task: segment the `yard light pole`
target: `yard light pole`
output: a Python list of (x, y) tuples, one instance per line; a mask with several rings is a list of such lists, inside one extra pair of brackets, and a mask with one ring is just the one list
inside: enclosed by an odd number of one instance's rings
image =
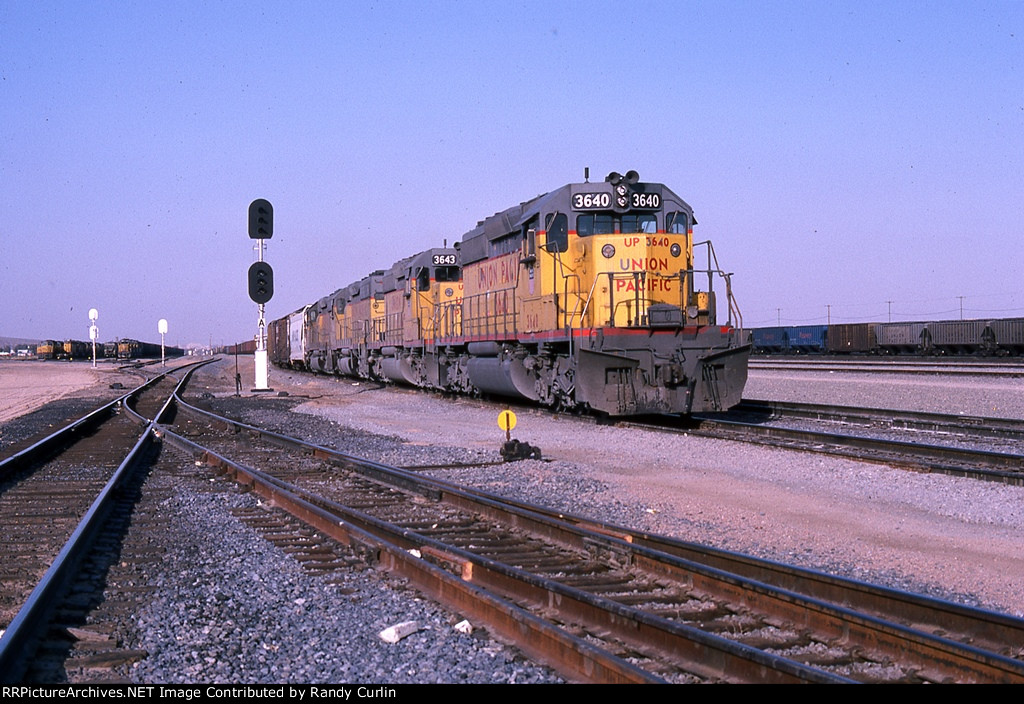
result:
[(91, 308), (89, 312), (89, 317), (91, 322), (89, 331), (92, 344), (92, 365), (94, 369), (96, 366), (96, 340), (98, 336), (98, 328), (95, 321), (98, 319), (98, 310), (95, 308)]
[(158, 322), (158, 331), (161, 336), (161, 352), (162, 366), (166, 366), (165, 355), (165, 336), (168, 330), (168, 324), (166, 319), (160, 319)]

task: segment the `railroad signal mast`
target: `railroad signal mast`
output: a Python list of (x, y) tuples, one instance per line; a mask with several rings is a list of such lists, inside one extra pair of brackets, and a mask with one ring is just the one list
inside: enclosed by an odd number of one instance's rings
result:
[(258, 260), (250, 266), (248, 273), (248, 282), (249, 296), (259, 307), (258, 331), (256, 340), (255, 361), (255, 391), (271, 391), (268, 384), (269, 371), (265, 317), (265, 305), (273, 296), (273, 270), (269, 263), (264, 261), (264, 240), (271, 238), (273, 233), (273, 208), (270, 202), (264, 199), (256, 199), (250, 204), (248, 212), (248, 228), (249, 238), (258, 240)]

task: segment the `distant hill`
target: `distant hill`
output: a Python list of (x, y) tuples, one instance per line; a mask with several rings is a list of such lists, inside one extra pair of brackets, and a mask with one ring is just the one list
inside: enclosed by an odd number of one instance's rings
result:
[(42, 340), (31, 338), (26, 338), (4, 337), (0, 336), (0, 349), (6, 349), (17, 346), (24, 345), (38, 345)]

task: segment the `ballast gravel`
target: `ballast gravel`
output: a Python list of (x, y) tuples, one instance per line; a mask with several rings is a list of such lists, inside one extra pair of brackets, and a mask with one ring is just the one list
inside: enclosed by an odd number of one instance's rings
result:
[[(162, 511), (183, 518), (161, 540), (164, 569), (152, 575), (148, 585), (155, 590), (133, 624), (132, 633), (137, 639), (125, 645), (149, 652), (149, 656), (121, 671), (135, 682), (192, 683), (502, 683), (559, 682), (551, 670), (526, 662), (517, 652), (489, 639), (484, 631), (466, 635), (454, 629), (457, 618), (398, 582), (357, 566), (329, 578), (305, 573), (298, 563), (229, 513), (229, 508), (252, 507), (256, 498), (231, 492), (210, 493), (186, 483), (164, 500)], [(418, 629), (396, 643), (387, 643), (377, 635), (386, 627), (412, 620)]]
[[(456, 462), (474, 466), (426, 472), (509, 496), (615, 523), (1024, 616), (1024, 489), (966, 479), (920, 474), (892, 467), (689, 436), (670, 436), (527, 408), (515, 408), (520, 420), (512, 435), (541, 448), (545, 460), (497, 464), (504, 434), (496, 424), (501, 405), (274, 369), (271, 376), (272, 393), (234, 395), (234, 364), (220, 361), (212, 373), (199, 373), (190, 388), (192, 396), (222, 412), (336, 449), (394, 465), (420, 468)], [(160, 541), (166, 557), (146, 575), (152, 589), (145, 607), (122, 624), (124, 647), (145, 649), (150, 655), (120, 672), (134, 682), (352, 682), (395, 683), (452, 682), (558, 682), (557, 675), (524, 661), (514, 649), (493, 642), (483, 630), (467, 636), (453, 629), (460, 616), (444, 611), (397, 582), (356, 566), (333, 581), (305, 573), (295, 561), (229, 512), (231, 508), (256, 505), (256, 497), (210, 488), (209, 481), (167, 475), (162, 510), (176, 518)], [(942, 378), (893, 378), (881, 383), (866, 376), (752, 372), (745, 397), (1024, 417), (1024, 389), (1018, 380), (943, 383)], [(385, 627), (415, 619), (423, 628), (397, 643), (385, 644), (376, 634)], [(28, 436), (25, 422), (0, 426), (0, 437)], [(251, 361), (243, 373), (243, 389), (252, 388)]]
[[(522, 407), (512, 436), (541, 448), (545, 460), (432, 472), (440, 476), (520, 499), (628, 526), (1013, 614), (1024, 617), (1024, 488), (969, 479), (919, 473), (885, 465), (692, 436), (669, 435)], [(271, 384), (294, 405), (292, 415), (310, 415), (308, 423), (287, 420), (280, 430), (308, 436), (331, 447), (398, 465), (435, 465), (446, 452), (457, 463), (496, 459), (505, 434), (497, 427), (498, 404), (274, 369)], [(910, 375), (812, 374), (803, 381), (799, 375), (752, 371), (745, 397), (1024, 418), (1024, 381), (1013, 379), (983, 380)], [(235, 403), (250, 409), (252, 421), (269, 420), (261, 404), (243, 398)]]

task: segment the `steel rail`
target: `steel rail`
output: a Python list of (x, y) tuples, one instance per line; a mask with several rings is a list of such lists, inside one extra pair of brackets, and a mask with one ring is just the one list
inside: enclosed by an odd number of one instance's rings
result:
[(591, 645), (522, 609), (505, 599), (528, 600), (538, 607), (600, 626), (637, 646), (657, 647), (685, 659), (692, 673), (705, 677), (751, 682), (853, 682), (844, 678), (713, 635), (550, 581), (379, 520), (364, 513), (326, 501), (256, 469), (244, 467), (165, 428), (163, 439), (200, 459), (327, 536), (349, 546), (373, 550), (382, 567), (409, 579), (426, 594), (453, 609), (484, 621), (501, 636), (511, 639), (529, 656), (553, 666), (572, 680), (606, 683), (664, 682), (661, 678)]
[[(79, 437), (95, 428), (119, 410), (123, 408), (143, 423), (149, 420), (138, 414), (128, 405), (127, 401), (160, 382), (165, 377), (184, 368), (184, 366), (163, 373), (148, 380), (118, 397), (70, 423), (24, 449), (12, 455), (0, 460), (0, 479), (5, 477), (30, 465), (44, 460), (72, 443)], [(193, 364), (190, 374), (202, 366), (217, 360), (215, 358)]]
[(657, 683), (663, 680), (554, 627), (550, 624), (429, 562), (414, 556), (402, 547), (391, 543), (330, 511), (312, 503), (283, 483), (257, 470), (240, 465), (165, 428), (162, 433), (163, 441), (200, 458), (207, 464), (220, 470), (243, 486), (332, 539), (369, 557), (383, 568), (408, 579), (427, 595), (467, 616), (486, 622), (499, 634), (515, 642), (527, 654), (539, 660), (551, 653), (559, 654), (561, 671), (574, 679), (615, 683)]
[(750, 360), (748, 369), (758, 371), (825, 372), (834, 372), (856, 374), (884, 374), (969, 376), (1015, 378), (1024, 377), (1024, 370), (1019, 367), (1001, 370), (996, 364), (988, 368), (974, 368), (970, 365), (961, 366), (954, 363), (923, 363), (902, 362), (902, 367), (895, 366), (891, 363), (861, 361), (855, 362), (845, 362), (837, 360), (811, 360), (802, 358), (788, 361), (778, 359), (768, 360)]
[[(720, 570), (670, 557), (667, 553), (645, 554), (648, 549), (631, 543), (623, 535), (606, 536), (604, 549), (613, 554), (629, 555), (625, 559), (639, 563), (645, 561), (652, 573), (673, 573), (684, 582), (703, 580), (710, 586), (713, 581), (723, 586), (717, 588), (730, 592), (737, 588), (748, 588), (759, 595), (752, 598), (757, 602), (773, 601), (783, 609), (797, 609), (800, 613), (814, 612), (821, 614), (818, 621), (831, 623), (822, 628), (849, 635), (853, 631), (861, 631), (864, 643), (886, 643), (893, 652), (900, 651), (908, 642), (917, 642), (919, 648), (932, 650), (934, 659), (943, 660), (949, 657), (942, 652), (956, 652), (955, 656), (980, 663), (976, 666), (989, 674), (970, 674), (966, 679), (994, 677), (994, 681), (1006, 681), (1000, 678), (1020, 679), (1024, 673), (1024, 665), (1014, 660), (942, 639), (936, 639), (918, 632), (857, 614), (804, 595), (777, 589), (766, 584), (754, 584), (750, 579), (724, 574)], [(444, 483), (432, 481), (374, 463), (365, 463), (340, 453), (233, 421), (213, 416), (221, 422), (267, 438), (277, 443), (303, 446), (318, 456), (335, 459), (339, 464), (358, 470), (359, 465), (371, 466), (375, 476), (390, 474), (406, 484), (421, 483), (420, 493), (441, 492), (445, 501), (478, 513), (490, 514), (506, 523), (510, 522), (533, 533), (577, 547), (591, 547), (602, 538), (578, 532), (569, 538), (565, 524), (552, 518), (551, 513), (543, 517), (526, 510), (511, 513), (496, 497), (482, 497), (475, 491), (470, 504), (469, 494)], [(209, 418), (213, 414), (192, 408), (196, 412)], [(452, 548), (435, 546), (438, 550)]]
[(949, 414), (893, 409), (867, 408), (833, 405), (749, 399), (745, 399), (731, 410), (729, 414), (750, 414), (772, 419), (796, 418), (860, 424), (881, 423), (891, 428), (949, 433), (1000, 439), (1024, 439), (1024, 420), (1004, 418)]
[[(949, 636), (1010, 657), (1024, 656), (1024, 619), (986, 609), (965, 606), (946, 600), (899, 590), (779, 562), (594, 520), (503, 497), (500, 501), (515, 507), (619, 538), (631, 544), (648, 548), (844, 607), (873, 614), (885, 620), (906, 624), (923, 632), (954, 634)], [(491, 498), (490, 493), (436, 479), (437, 483), (446, 484), (470, 494)]]
[(0, 683), (16, 683), (23, 676), (40, 642), (40, 633), (49, 621), (58, 601), (65, 592), (104, 526), (123, 486), (130, 481), (145, 454), (154, 442), (157, 420), (166, 416), (174, 401), (174, 395), (182, 388), (193, 371), (207, 361), (190, 370), (164, 402), (161, 412), (152, 420), (146, 419), (130, 409), (128, 401), (161, 381), (169, 372), (159, 375), (0, 463), (0, 475), (53, 456), (58, 450), (69, 445), (76, 437), (110, 419), (116, 408), (124, 408), (145, 426), (138, 439), (98, 495), (21, 609), (0, 637)]
[[(802, 451), (850, 457), (865, 461), (886, 463), (936, 473), (975, 478), (1024, 487), (1024, 455), (872, 438), (819, 431), (803, 430), (701, 416), (693, 417), (700, 421), (700, 427), (670, 430), (699, 436), (764, 444)], [(621, 426), (666, 431), (667, 427), (633, 422), (622, 422)]]
[(79, 437), (91, 431), (107, 420), (123, 406), (126, 400), (155, 384), (158, 380), (154, 378), (83, 416), (24, 449), (0, 461), (0, 478), (4, 478), (15, 472), (52, 456), (75, 441)]

